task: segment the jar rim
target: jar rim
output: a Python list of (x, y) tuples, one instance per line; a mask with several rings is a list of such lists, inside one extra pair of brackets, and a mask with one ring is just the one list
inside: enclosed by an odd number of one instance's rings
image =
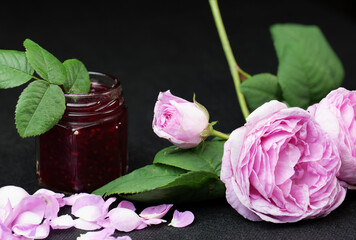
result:
[(89, 71), (90, 80), (91, 79), (95, 79), (95, 76), (97, 76), (113, 80), (113, 83), (108, 90), (101, 92), (91, 92), (87, 94), (68, 93), (64, 93), (65, 97), (68, 98), (75, 98), (77, 99), (91, 97), (101, 96), (103, 95), (112, 93), (112, 92), (117, 90), (119, 91), (119, 95), (121, 95), (121, 91), (122, 91), (121, 87), (121, 83), (118, 78), (112, 75), (106, 73), (91, 71)]

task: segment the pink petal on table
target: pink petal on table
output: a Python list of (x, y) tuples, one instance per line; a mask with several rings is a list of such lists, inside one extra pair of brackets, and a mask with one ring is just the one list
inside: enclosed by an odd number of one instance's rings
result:
[(121, 237), (117, 237), (116, 240), (132, 240), (132, 238), (128, 236), (119, 236)]
[(107, 199), (103, 205), (102, 209), (103, 215), (106, 215), (108, 212), (109, 208), (112, 203), (116, 201), (116, 198), (114, 197), (110, 197), (112, 198)]
[(23, 236), (32, 239), (44, 239), (48, 237), (50, 230), (49, 224), (49, 220), (45, 220), (43, 224), (37, 225), (38, 224), (20, 225), (14, 225), (12, 229), (13, 232), (17, 235)]
[(143, 223), (144, 223), (148, 225), (156, 225), (160, 224), (164, 222), (167, 222), (165, 221), (167, 220), (154, 218), (150, 219), (143, 219), (145, 218), (142, 219)]
[(53, 229), (67, 229), (72, 227), (76, 224), (75, 223), (73, 219), (70, 215), (66, 214), (67, 215), (63, 215), (56, 218), (51, 219), (50, 225), (52, 228)]
[(63, 198), (65, 205), (67, 205), (72, 206), (75, 202), (78, 199), (84, 196), (87, 196), (91, 194), (85, 193), (76, 193), (78, 194), (74, 194), (68, 197)]
[(36, 193), (38, 194), (34, 194), (34, 196), (37, 196), (42, 198), (46, 203), (46, 205), (44, 217), (50, 219), (55, 218), (59, 215), (58, 214), (60, 208), (60, 204), (59, 204), (57, 199), (52, 195), (48, 195), (44, 193)]
[(103, 218), (105, 219), (100, 219), (96, 221), (97, 224), (104, 228), (111, 227), (111, 222), (109, 218)]
[(120, 236), (116, 238), (112, 236), (108, 237), (102, 240), (132, 240), (131, 237), (127, 236)]
[(31, 195), (22, 199), (13, 210), (13, 212), (6, 219), (4, 223), (5, 226), (22, 225), (28, 225), (39, 224), (42, 222), (44, 215), (46, 207), (46, 203), (42, 198), (35, 196), (31, 196)]
[(16, 239), (13, 235), (11, 230), (0, 223), (0, 239), (3, 240), (12, 240)]
[(88, 232), (84, 234), (82, 234), (76, 239), (79, 240), (101, 240), (112, 239), (110, 236), (115, 232), (115, 228), (104, 228), (104, 229), (99, 231), (93, 232)]
[(47, 189), (40, 189), (36, 191), (33, 195), (47, 196), (50, 196), (56, 199), (58, 203), (59, 207), (63, 207), (65, 205), (65, 201), (62, 199), (66, 196), (65, 195), (61, 193), (57, 193)]
[(143, 218), (142, 221), (135, 229), (136, 230), (140, 230), (145, 228), (149, 226), (144, 222), (143, 223)]
[(170, 222), (169, 226), (178, 227), (180, 228), (185, 227), (191, 224), (194, 220), (194, 214), (191, 212), (190, 211), (180, 212), (177, 210), (175, 210), (173, 216), (171, 223)]
[(101, 196), (95, 195), (86, 195), (88, 196), (83, 196), (77, 199), (74, 203), (72, 207), (72, 214), (77, 217), (87, 221), (92, 222), (96, 221), (101, 218), (103, 218), (104, 213), (103, 211), (104, 201)]
[(99, 225), (99, 224), (95, 222), (91, 222), (84, 220), (80, 218), (74, 220), (74, 227), (78, 229), (90, 231), (91, 230), (97, 230), (103, 227)]
[(8, 202), (4, 207), (0, 207), (0, 224), (3, 224), (9, 215), (11, 215), (13, 211), (10, 200), (8, 200)]
[(133, 211), (136, 211), (136, 209), (133, 203), (129, 201), (125, 200), (122, 200), (118, 205), (117, 207), (121, 208), (125, 208), (129, 209)]
[(142, 222), (141, 218), (133, 211), (129, 209), (123, 208), (113, 208), (108, 214), (110, 220), (113, 227), (120, 231), (129, 232), (137, 228)]
[(6, 205), (9, 199), (12, 207), (13, 208), (18, 205), (18, 204), (21, 200), (29, 195), (23, 188), (15, 186), (9, 185), (10, 186), (5, 186), (0, 188), (0, 207), (2, 207)]
[(140, 214), (140, 216), (146, 219), (158, 218), (162, 218), (170, 209), (173, 205), (174, 204), (161, 204), (161, 205), (149, 207), (145, 208)]

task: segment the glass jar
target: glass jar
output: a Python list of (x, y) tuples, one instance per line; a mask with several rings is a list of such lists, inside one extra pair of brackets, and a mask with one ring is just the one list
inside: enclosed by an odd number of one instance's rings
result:
[(127, 110), (125, 106), (121, 84), (117, 78), (106, 74), (90, 72), (91, 88), (89, 94), (65, 94), (66, 104), (66, 110), (61, 120), (49, 131), (37, 137), (36, 162), (36, 170), (38, 185), (65, 193), (90, 192), (96, 189), (126, 173), (128, 161), (127, 150)]

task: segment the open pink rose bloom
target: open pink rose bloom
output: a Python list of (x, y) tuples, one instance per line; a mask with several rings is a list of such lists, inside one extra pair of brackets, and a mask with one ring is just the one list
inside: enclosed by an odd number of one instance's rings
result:
[(168, 140), (175, 145), (181, 148), (191, 148), (196, 146), (203, 140), (201, 133), (209, 126), (209, 117), (207, 113), (196, 104), (175, 96), (171, 94), (169, 90), (159, 94), (157, 101), (154, 108), (154, 118), (152, 123), (153, 131), (160, 137)]
[(356, 91), (350, 91), (343, 88), (339, 88), (333, 91), (332, 91), (323, 99), (319, 103), (309, 107), (308, 110), (322, 128), (323, 130), (327, 132), (338, 145), (341, 159), (342, 162), (340, 170), (339, 178), (347, 183), (349, 188), (356, 189)]
[(225, 145), (222, 163), (221, 180), (226, 184), (226, 197), (231, 206), (246, 218), (255, 221), (263, 220), (277, 223), (292, 222), (325, 216), (342, 203), (345, 197), (346, 189), (342, 187), (337, 177), (341, 164), (337, 146), (307, 111), (299, 108), (289, 108), (284, 104), (277, 101), (271, 101), (263, 105), (250, 114), (245, 125), (233, 131)]

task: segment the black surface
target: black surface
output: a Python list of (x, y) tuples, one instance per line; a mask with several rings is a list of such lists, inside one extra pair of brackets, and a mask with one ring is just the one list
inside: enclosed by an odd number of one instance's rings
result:
[[(212, 121), (219, 120), (216, 128), (224, 132), (229, 132), (242, 125), (244, 121), (238, 104), (233, 84), (207, 1), (118, 1), (118, 5), (114, 4), (87, 3), (83, 6), (66, 3), (50, 3), (40, 6), (28, 3), (24, 5), (19, 3), (13, 6), (2, 6), (0, 17), (0, 48), (23, 50), (22, 43), (25, 38), (30, 38), (51, 52), (61, 60), (77, 58), (84, 62), (89, 70), (107, 73), (118, 76), (122, 82), (129, 111), (129, 155), (130, 171), (151, 163), (156, 152), (170, 144), (166, 141), (159, 138), (153, 133), (151, 126), (154, 105), (159, 91), (171, 90), (173, 94), (190, 100), (195, 92), (198, 101), (208, 108)], [(277, 60), (269, 32), (269, 26), (274, 23), (292, 22), (306, 24), (316, 24), (321, 28), (333, 48), (343, 62), (346, 74), (343, 86), (349, 89), (356, 89), (356, 72), (355, 67), (356, 45), (356, 34), (355, 9), (352, 1), (312, 1), (262, 1), (258, 2), (244, 1), (220, 1), (221, 12), (238, 64), (251, 75), (263, 72), (277, 73)], [(356, 239), (356, 192), (348, 191), (345, 202), (326, 218), (290, 224), (275, 224), (264, 222), (253, 223), (242, 218), (223, 199), (210, 202), (185, 204), (175, 206), (179, 211), (190, 210), (197, 216), (195, 222), (187, 228), (177, 229), (164, 224), (129, 233), (133, 240), (143, 239)], [(18, 88), (0, 91), (0, 186), (12, 184), (23, 187), (32, 194), (38, 188), (35, 177), (35, 149), (34, 138), (22, 139), (17, 134), (14, 123), (14, 112), (17, 99), (22, 89)], [(82, 231), (71, 229), (52, 231), (48, 239), (75, 239)]]

